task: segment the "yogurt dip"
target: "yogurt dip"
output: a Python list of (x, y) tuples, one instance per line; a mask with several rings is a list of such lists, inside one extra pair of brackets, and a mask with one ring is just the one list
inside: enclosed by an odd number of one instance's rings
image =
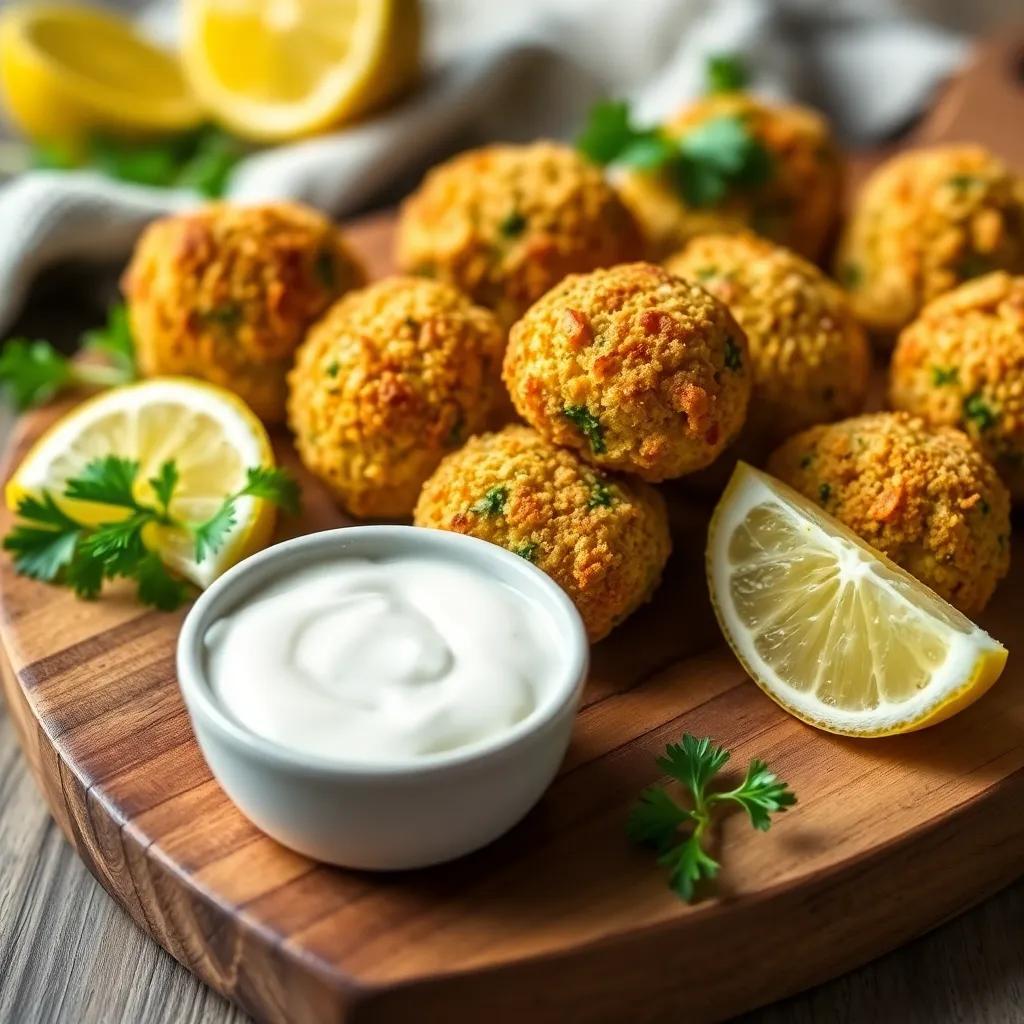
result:
[(381, 559), (342, 556), (287, 572), (209, 625), (202, 640), (206, 674), (215, 697), (236, 721), (254, 733), (290, 749), (334, 759), (367, 763), (412, 763), (440, 753), (472, 747), (499, 736), (532, 714), (566, 670), (551, 617), (527, 596), (501, 580), (428, 552)]

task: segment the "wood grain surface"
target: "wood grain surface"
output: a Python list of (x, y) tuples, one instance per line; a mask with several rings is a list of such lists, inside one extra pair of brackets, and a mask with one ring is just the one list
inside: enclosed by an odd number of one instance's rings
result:
[[(704, 511), (675, 486), (671, 490), (677, 551), (658, 599), (596, 649), (594, 670), (566, 766), (539, 808), (509, 836), (471, 858), (431, 871), (384, 877), (326, 869), (280, 848), (243, 820), (213, 782), (192, 740), (171, 667), (178, 617), (143, 611), (117, 592), (92, 606), (0, 570), (6, 693), (23, 748), (59, 824), (97, 878), (178, 960), (247, 1009), (268, 1020), (466, 1020), (611, 1021), (715, 1018), (769, 1001), (864, 961), (981, 898), (1020, 873), (1024, 846), (1017, 810), (1024, 791), (1024, 666), (1014, 662), (992, 694), (952, 722), (912, 737), (863, 744), (822, 735), (788, 718), (756, 690), (716, 642), (700, 570)], [(712, 733), (744, 759), (763, 755), (799, 792), (802, 804), (763, 837), (735, 818), (725, 821), (718, 841), (729, 850), (717, 897), (685, 908), (667, 892), (648, 855), (629, 848), (622, 835), (622, 818), (639, 788), (652, 779), (652, 754), (683, 730)], [(1013, 646), (1024, 609), (1024, 567), (1018, 567), (984, 624)], [(354, 241), (382, 263), (388, 224), (379, 221), (354, 231)], [(312, 486), (304, 530), (337, 524), (339, 516)], [(960, 102), (961, 120), (947, 113), (942, 137), (965, 137), (963, 102), (952, 89), (938, 111)], [(40, 430), (45, 416), (25, 419), (13, 455)], [(1024, 165), (1019, 135), (989, 142)]]

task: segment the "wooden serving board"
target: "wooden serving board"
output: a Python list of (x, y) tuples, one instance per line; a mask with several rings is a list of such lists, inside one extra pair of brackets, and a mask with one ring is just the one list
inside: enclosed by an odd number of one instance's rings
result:
[[(638, 1022), (716, 1019), (778, 998), (855, 966), (967, 907), (1024, 872), (1024, 650), (1024, 537), (1014, 538), (1015, 566), (982, 624), (1012, 649), (1005, 677), (986, 697), (958, 717), (923, 733), (888, 740), (852, 741), (820, 733), (784, 714), (750, 682), (722, 644), (707, 601), (702, 559), (707, 511), (678, 485), (669, 487), (676, 550), (656, 599), (599, 646), (568, 756), (555, 785), (522, 824), (484, 851), (444, 867), (379, 876), (325, 867), (280, 847), (244, 819), (214, 782), (194, 740), (174, 677), (174, 649), (181, 616), (144, 610), (116, 589), (94, 604), (15, 575), (7, 558), (0, 565), (5, 692), (27, 756), (57, 822), (95, 876), (141, 927), (198, 976), (262, 1020), (292, 1022)], [(686, 907), (671, 894), (651, 855), (626, 843), (624, 817), (641, 788), (655, 779), (654, 755), (685, 731), (713, 736), (733, 750), (736, 767), (759, 755), (792, 784), (800, 804), (762, 835), (739, 816), (727, 818), (715, 838), (725, 866), (713, 896)], [(924, 141), (977, 138), (1024, 167), (1024, 96), (1015, 80), (1024, 34), (1007, 34), (947, 90), (915, 137)], [(351, 238), (379, 273), (388, 270), (392, 219), (384, 216), (352, 227)], [(307, 479), (305, 516), (293, 533), (344, 524), (321, 488)], [(59, 409), (25, 416), (8, 453), (12, 465)]]

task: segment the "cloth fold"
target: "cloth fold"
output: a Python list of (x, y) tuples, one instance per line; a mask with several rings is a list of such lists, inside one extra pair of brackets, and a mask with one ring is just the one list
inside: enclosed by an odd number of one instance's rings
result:
[[(373, 204), (454, 148), (495, 140), (521, 141), (537, 137), (572, 138), (592, 103), (605, 95), (630, 98), (640, 119), (656, 122), (702, 91), (704, 62), (709, 54), (727, 52), (743, 55), (757, 90), (778, 98), (793, 98), (823, 109), (834, 121), (841, 139), (852, 146), (879, 139), (908, 121), (923, 106), (934, 87), (965, 56), (965, 39), (910, 16), (898, 3), (870, 0), (824, 3), (811, 0), (520, 0), (511, 4), (464, 0), (428, 0), (427, 71), (421, 87), (396, 107), (334, 134), (262, 151), (243, 160), (232, 177), (228, 196), (241, 202), (293, 197), (341, 217)], [(112, 261), (126, 258), (137, 234), (150, 218), (200, 202), (192, 193), (120, 184), (90, 172), (29, 172), (0, 188), (0, 331), (6, 331), (16, 317), (35, 275), (49, 265), (70, 260)], [(172, 36), (176, 3), (159, 0), (141, 13), (141, 25)]]

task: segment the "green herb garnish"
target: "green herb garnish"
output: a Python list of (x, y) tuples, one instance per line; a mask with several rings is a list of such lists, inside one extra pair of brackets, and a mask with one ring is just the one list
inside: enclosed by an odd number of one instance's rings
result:
[(705, 70), (706, 84), (706, 91), (710, 94), (733, 92), (743, 90), (748, 83), (748, 76), (741, 58), (734, 54), (723, 53), (712, 55), (707, 58)]
[(45, 403), (65, 392), (78, 388), (96, 389), (115, 386), (129, 382), (136, 377), (134, 349), (125, 306), (117, 304), (108, 311), (107, 323), (103, 327), (84, 332), (80, 351), (101, 354), (105, 360), (104, 364), (72, 359), (60, 352), (49, 341), (18, 338), (8, 340), (0, 351), (0, 384), (18, 410)]
[(585, 406), (565, 406), (562, 413), (582, 432), (589, 442), (593, 453), (602, 455), (606, 450), (603, 429), (598, 418)]
[(202, 320), (208, 323), (218, 325), (230, 330), (242, 321), (242, 308), (236, 303), (225, 303), (225, 304), (207, 309), (200, 314)]
[(593, 509), (601, 507), (609, 507), (614, 503), (615, 496), (611, 486), (605, 481), (597, 479), (591, 485), (590, 494), (588, 500), (588, 508)]
[(532, 563), (536, 562), (536, 558), (539, 546), (536, 542), (527, 542), (511, 549), (512, 553), (517, 555)]
[(632, 123), (627, 104), (620, 102), (604, 102), (593, 108), (576, 145), (583, 154), (601, 165), (614, 163), (663, 174), (689, 205), (696, 207), (712, 206), (722, 201), (732, 190), (756, 187), (770, 179), (773, 173), (772, 155), (752, 133), (747, 122), (738, 115), (723, 115), (704, 122), (677, 139), (668, 137), (660, 128), (640, 128)]
[(235, 166), (249, 150), (242, 142), (211, 123), (191, 131), (153, 140), (126, 140), (98, 134), (89, 139), (80, 155), (54, 146), (38, 147), (33, 151), (33, 166), (46, 169), (67, 170), (91, 168), (117, 180), (154, 187), (189, 189), (209, 198), (218, 198), (224, 194)]
[(197, 563), (219, 550), (235, 522), (235, 508), (238, 498), (250, 496), (267, 500), (293, 513), (299, 509), (298, 484), (284, 470), (256, 467), (248, 469), (245, 486), (227, 496), (211, 518), (197, 523), (176, 519), (169, 510), (180, 478), (174, 461), (166, 461), (148, 482), (155, 498), (151, 504), (136, 497), (139, 462), (112, 455), (91, 460), (77, 476), (67, 480), (63, 497), (109, 506), (115, 517), (97, 524), (81, 522), (60, 507), (50, 493), (22, 499), (17, 508), (18, 521), (3, 540), (3, 547), (13, 553), (16, 571), (32, 578), (70, 586), (78, 596), (89, 599), (98, 596), (104, 580), (122, 577), (136, 580), (139, 601), (163, 610), (175, 610), (188, 595), (187, 583), (170, 573), (144, 540), (144, 529), (153, 523), (186, 531), (192, 536)]
[(734, 371), (739, 371), (742, 366), (742, 355), (740, 346), (736, 344), (732, 337), (727, 337), (725, 343), (725, 349), (724, 364), (727, 369)]
[(493, 516), (504, 513), (508, 498), (508, 489), (503, 486), (494, 486), (487, 490), (481, 499), (472, 505), (470, 510), (480, 515)]
[(818, 492), (820, 502), (824, 504), (828, 502), (831, 496), (832, 490), (830, 484), (826, 483), (821, 483)]
[(962, 412), (965, 419), (973, 423), (979, 432), (983, 432), (993, 427), (997, 422), (998, 417), (996, 413), (987, 403), (980, 393), (974, 393), (963, 399)]
[(946, 368), (938, 366), (932, 366), (931, 371), (933, 386), (944, 386), (956, 384), (959, 380), (959, 371), (957, 367)]
[(733, 802), (746, 811), (754, 828), (761, 831), (769, 830), (772, 813), (782, 812), (796, 803), (795, 794), (759, 759), (750, 760), (744, 780), (733, 790), (709, 791), (707, 786), (729, 760), (730, 753), (707, 738), (698, 739), (687, 733), (680, 744), (669, 744), (657, 764), (669, 777), (682, 785), (689, 794), (692, 807), (681, 806), (662, 786), (652, 786), (642, 792), (628, 819), (627, 834), (632, 841), (655, 849), (659, 854), (658, 863), (669, 870), (669, 887), (685, 902), (694, 900), (696, 886), (702, 879), (715, 877), (721, 865), (704, 850), (703, 841), (711, 825), (714, 807), (722, 802)]
[(858, 264), (853, 262), (845, 262), (838, 269), (838, 278), (841, 285), (848, 290), (857, 289), (863, 282), (864, 275), (862, 267)]

